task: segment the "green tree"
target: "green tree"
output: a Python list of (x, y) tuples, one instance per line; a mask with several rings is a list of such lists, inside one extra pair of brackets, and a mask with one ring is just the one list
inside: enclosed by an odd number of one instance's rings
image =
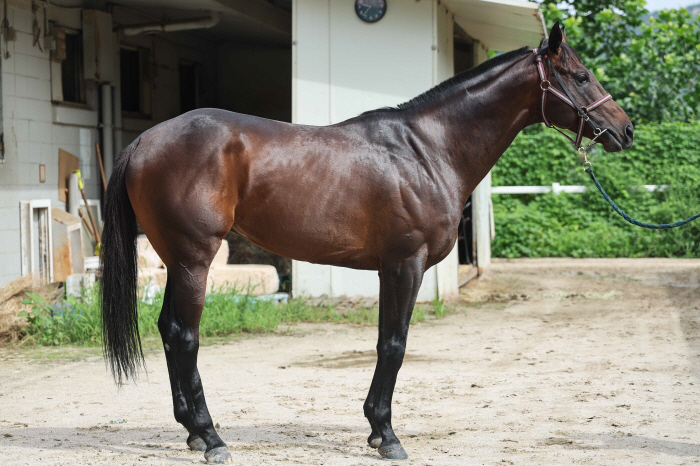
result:
[(659, 13), (657, 18), (649, 15), (644, 0), (565, 0), (564, 2), (545, 0), (541, 6), (548, 25), (558, 21), (566, 26), (567, 41), (576, 49), (585, 65), (592, 70), (605, 88), (626, 111), (635, 123), (698, 120), (700, 114), (700, 20), (685, 9), (665, 10)]

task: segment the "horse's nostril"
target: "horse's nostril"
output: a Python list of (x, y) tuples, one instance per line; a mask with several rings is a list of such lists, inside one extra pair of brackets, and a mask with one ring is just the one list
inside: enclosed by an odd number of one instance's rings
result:
[(634, 129), (632, 124), (628, 124), (625, 128), (625, 133), (628, 138), (632, 140), (633, 136)]

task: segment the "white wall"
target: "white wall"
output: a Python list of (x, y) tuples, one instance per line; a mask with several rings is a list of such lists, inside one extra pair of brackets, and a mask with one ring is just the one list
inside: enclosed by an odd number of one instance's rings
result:
[[(475, 224), (476, 248), (476, 259), (479, 275), (482, 275), (489, 266), (491, 262), (491, 233), (492, 213), (491, 192), (491, 171), (490, 171), (474, 190), (472, 195), (473, 217)], [(488, 56), (486, 48), (477, 41), (474, 45), (475, 66), (487, 60)]]
[[(412, 98), (452, 75), (452, 17), (437, 0), (391, 2), (384, 18), (375, 24), (366, 24), (356, 17), (353, 0), (295, 0), (293, 6), (293, 97), (292, 120), (297, 123), (324, 125), (336, 123), (371, 109), (401, 103)], [(379, 288), (377, 273), (293, 261), (293, 290), (295, 295), (377, 295)], [(455, 248), (445, 262), (427, 271), (419, 295), (419, 301), (429, 301), (438, 296), (446, 297), (457, 292), (457, 257)]]

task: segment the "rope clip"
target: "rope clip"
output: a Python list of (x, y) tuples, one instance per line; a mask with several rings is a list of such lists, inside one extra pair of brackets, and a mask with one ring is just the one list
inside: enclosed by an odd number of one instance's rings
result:
[(579, 147), (578, 150), (579, 155), (583, 157), (584, 159), (583, 168), (585, 172), (587, 166), (592, 167), (592, 163), (588, 160), (587, 155), (586, 148), (582, 147)]

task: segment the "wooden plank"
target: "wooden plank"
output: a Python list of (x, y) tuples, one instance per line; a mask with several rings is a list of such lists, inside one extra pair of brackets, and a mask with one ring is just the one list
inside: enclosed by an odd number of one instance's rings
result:
[(467, 273), (460, 275), (459, 280), (458, 287), (461, 287), (460, 288), (465, 285), (470, 281), (478, 276), (478, 268), (476, 267), (471, 267)]
[(62, 149), (59, 148), (59, 174), (58, 187), (59, 191), (58, 195), (58, 199), (63, 202), (67, 202), (67, 198), (66, 191), (69, 185), (69, 180), (70, 174), (79, 169), (79, 158)]

